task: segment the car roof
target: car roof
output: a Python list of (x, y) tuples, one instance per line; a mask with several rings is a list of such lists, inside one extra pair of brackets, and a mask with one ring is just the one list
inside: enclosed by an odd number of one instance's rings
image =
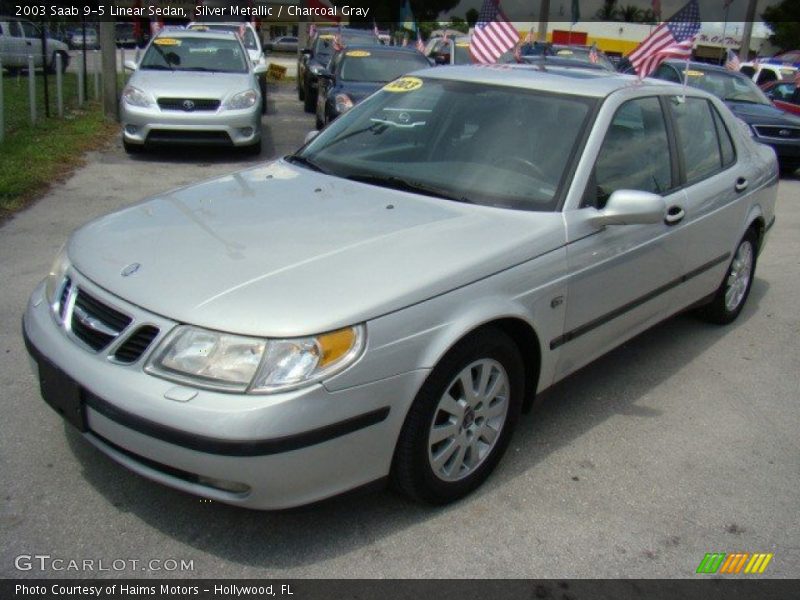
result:
[(355, 44), (346, 46), (341, 52), (345, 52), (355, 50), (363, 50), (371, 53), (384, 54), (400, 54), (417, 55), (423, 58), (425, 56), (413, 47), (392, 46), (380, 45)]
[(233, 39), (239, 40), (238, 36), (235, 32), (223, 31), (198, 30), (182, 29), (176, 29), (172, 30), (166, 29), (159, 32), (155, 39), (163, 38), (167, 37), (172, 38), (199, 37), (213, 39), (224, 39), (228, 40)]
[(208, 27), (216, 26), (235, 27), (246, 26), (254, 29), (252, 23), (247, 21), (235, 22), (207, 21), (209, 22), (201, 21), (193, 21), (186, 25), (187, 29), (194, 26), (210, 26)]
[(511, 64), (499, 65), (470, 65), (433, 68), (415, 72), (412, 74), (435, 79), (471, 82), (563, 93), (567, 89), (569, 94), (598, 98), (605, 97), (619, 90), (645, 87), (654, 91), (661, 89), (674, 91), (674, 84), (655, 79), (641, 80), (637, 77), (604, 70), (566, 67), (544, 67), (532, 65)]

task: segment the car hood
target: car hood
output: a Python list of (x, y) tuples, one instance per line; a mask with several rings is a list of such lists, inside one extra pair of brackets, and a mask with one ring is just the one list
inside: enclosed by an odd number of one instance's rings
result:
[(227, 73), (184, 71), (137, 70), (128, 83), (156, 97), (205, 98), (222, 99), (239, 92), (253, 88), (253, 84), (249, 73)]
[(768, 105), (747, 103), (741, 103), (728, 101), (727, 104), (735, 115), (748, 123), (761, 124), (790, 124), (796, 126), (800, 126), (800, 119), (772, 105)]
[[(132, 303), (175, 320), (224, 331), (270, 337), (308, 335), (362, 322), (441, 294), (540, 255), (564, 244), (564, 227), (560, 213), (536, 213), (469, 205), (342, 180), (280, 161), (160, 195), (138, 205), (94, 221), (76, 232), (69, 241), (68, 254), (76, 269), (98, 285)], [(123, 278), (121, 270), (135, 262), (141, 265), (133, 275)]]

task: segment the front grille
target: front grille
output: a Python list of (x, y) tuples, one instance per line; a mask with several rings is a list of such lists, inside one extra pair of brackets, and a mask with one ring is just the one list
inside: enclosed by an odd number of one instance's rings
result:
[(70, 324), (73, 334), (91, 348), (98, 351), (106, 347), (131, 323), (132, 319), (126, 315), (117, 311), (88, 294), (83, 290), (79, 288), (74, 302)]
[(777, 139), (794, 140), (800, 139), (800, 128), (788, 126), (785, 127), (779, 126), (755, 125), (754, 127), (759, 136), (773, 138)]
[[(178, 98), (158, 98), (158, 106), (163, 110), (168, 110), (189, 112), (204, 111), (215, 111), (219, 108), (220, 100), (216, 99), (179, 98)], [(185, 105), (188, 101), (194, 105), (188, 109)]]
[(151, 130), (146, 140), (147, 144), (159, 144), (190, 143), (204, 145), (224, 145), (228, 146), (232, 145), (232, 140), (226, 132), (222, 131), (198, 131), (186, 130), (182, 131), (174, 130)]
[(59, 298), (58, 305), (58, 313), (59, 317), (63, 323), (65, 317), (68, 299), (72, 286), (71, 278), (67, 277), (64, 282), (61, 294)]
[(117, 361), (128, 364), (134, 363), (141, 357), (159, 333), (159, 328), (147, 325), (139, 328), (124, 341), (116, 350), (114, 357)]

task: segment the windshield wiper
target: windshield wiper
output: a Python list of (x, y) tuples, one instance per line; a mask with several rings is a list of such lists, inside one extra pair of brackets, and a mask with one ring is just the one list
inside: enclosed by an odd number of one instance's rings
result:
[(304, 166), (313, 170), (325, 174), (329, 173), (319, 165), (313, 160), (301, 155), (296, 154), (292, 154), (284, 157), (285, 160), (293, 164), (296, 164)]
[(739, 97), (726, 97), (723, 101), (730, 102), (736, 102), (750, 104), (762, 104), (764, 103), (760, 102)]
[(412, 192), (464, 203), (474, 203), (466, 197), (451, 194), (444, 190), (421, 183), (407, 180), (393, 176), (369, 175), (363, 175), (356, 174), (345, 176), (346, 179), (377, 186), (404, 191)]
[(156, 64), (152, 65), (143, 65), (141, 68), (145, 70), (168, 70), (173, 71), (172, 67), (161, 65)]

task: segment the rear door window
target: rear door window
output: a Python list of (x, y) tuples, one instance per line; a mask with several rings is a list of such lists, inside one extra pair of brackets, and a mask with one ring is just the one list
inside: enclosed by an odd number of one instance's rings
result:
[(676, 125), (679, 147), (682, 151), (687, 182), (690, 184), (703, 179), (720, 170), (723, 164), (723, 155), (710, 103), (705, 98), (685, 97), (687, 98), (673, 97), (670, 106)]

